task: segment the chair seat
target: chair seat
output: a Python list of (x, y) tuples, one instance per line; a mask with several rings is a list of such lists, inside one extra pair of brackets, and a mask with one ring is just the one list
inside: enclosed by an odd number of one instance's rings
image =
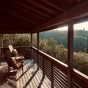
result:
[(13, 70), (16, 69), (22, 68), (23, 71), (23, 65), (24, 57), (22, 56), (13, 57), (9, 57), (8, 53), (6, 52), (8, 51), (3, 51), (4, 57), (7, 62), (9, 67), (8, 71), (10, 71), (10, 68), (13, 68)]
[(17, 61), (24, 61), (24, 56), (17, 56), (15, 57), (11, 57), (9, 58), (13, 58)]

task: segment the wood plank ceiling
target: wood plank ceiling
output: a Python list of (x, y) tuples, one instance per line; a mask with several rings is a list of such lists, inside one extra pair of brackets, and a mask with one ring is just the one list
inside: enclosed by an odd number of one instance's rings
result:
[(35, 27), (37, 27), (43, 24), (53, 18), (64, 13), (65, 13), (76, 6), (82, 3), (87, 0), (0, 0), (0, 33), (29, 33), (41, 31), (47, 30), (49, 29), (46, 29), (40, 30)]

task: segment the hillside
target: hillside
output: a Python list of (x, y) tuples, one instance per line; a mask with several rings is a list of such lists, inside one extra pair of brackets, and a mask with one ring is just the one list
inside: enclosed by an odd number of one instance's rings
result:
[[(40, 34), (40, 38), (43, 39), (50, 39), (51, 38), (57, 41), (59, 45), (60, 44), (64, 45), (65, 48), (67, 48), (67, 33), (68, 35), (67, 31), (61, 31), (54, 30), (50, 31), (42, 32)], [(87, 40), (88, 31), (81, 30), (78, 30), (74, 31), (74, 51), (78, 52), (79, 51), (85, 52), (85, 51)]]

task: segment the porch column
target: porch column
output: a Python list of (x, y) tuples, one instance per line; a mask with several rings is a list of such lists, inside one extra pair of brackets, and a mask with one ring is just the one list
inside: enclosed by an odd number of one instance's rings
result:
[[(37, 34), (37, 50), (39, 50), (39, 31)], [(39, 56), (37, 51), (37, 60), (38, 70), (39, 68)]]
[(3, 33), (1, 36), (1, 47), (3, 47)]
[(32, 32), (31, 35), (31, 41), (30, 45), (32, 48)]
[(39, 31), (37, 34), (37, 48), (39, 51)]
[[(31, 35), (31, 40), (30, 47), (32, 47), (32, 32)], [(31, 51), (31, 60), (33, 56), (32, 48)]]
[[(1, 34), (1, 46), (0, 47), (1, 47), (3, 47), (3, 34)], [(0, 66), (1, 64), (2, 55), (1, 48), (0, 49)]]
[(68, 88), (73, 88), (73, 83), (71, 71), (73, 70), (73, 20), (70, 20), (68, 23)]

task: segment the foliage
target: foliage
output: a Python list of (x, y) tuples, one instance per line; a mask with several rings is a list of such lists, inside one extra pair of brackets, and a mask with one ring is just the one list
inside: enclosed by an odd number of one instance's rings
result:
[[(4, 47), (8, 47), (8, 45), (12, 44), (14, 47), (19, 46), (29, 46), (30, 44), (30, 35), (28, 34), (5, 34), (3, 40), (4, 38), (3, 42), (4, 46), (3, 44)], [(23, 54), (25, 58), (30, 58), (31, 54), (30, 56), (30, 49), (21, 49), (19, 50), (18, 48), (18, 53), (22, 54), (22, 56)]]
[(41, 32), (40, 34), (40, 38), (43, 39), (48, 39), (52, 38), (52, 39), (56, 40), (59, 45), (62, 44), (66, 47), (64, 48), (67, 48), (67, 31), (59, 31), (51, 30), (53, 31)]
[(44, 39), (45, 40), (40, 40), (40, 50), (41, 50), (46, 53), (54, 57), (56, 56), (57, 48), (57, 41), (52, 39), (52, 38), (48, 40)]
[(88, 75), (88, 54), (86, 53), (80, 52), (76, 53), (78, 52), (74, 52), (74, 68), (78, 70), (87, 75)]
[[(64, 45), (65, 48), (67, 48), (67, 41), (68, 43), (67, 39), (68, 33), (67, 31), (63, 31), (51, 30), (53, 31), (41, 32), (40, 35), (41, 39), (48, 39), (52, 38), (57, 41), (58, 44), (60, 45), (60, 44)], [(85, 50), (85, 45), (87, 41), (87, 36), (86, 36), (88, 33), (88, 31), (80, 30), (75, 30), (74, 33), (74, 45), (73, 43), (74, 47), (74, 51), (77, 52), (81, 51), (84, 52)]]
[(12, 44), (14, 46), (26, 46), (30, 45), (30, 35), (28, 34), (5, 34), (3, 40), (4, 38), (3, 43), (4, 45), (2, 46), (6, 47), (10, 44)]
[[(57, 41), (51, 38), (50, 39), (46, 40), (48, 39), (41, 39), (40, 42), (40, 50), (41, 50), (46, 53), (61, 61), (67, 64), (68, 55), (67, 57), (68, 53), (67, 49), (62, 45), (63, 44), (58, 45)], [(83, 52), (74, 52), (74, 60), (73, 58), (74, 64), (73, 63), (74, 67), (74, 68), (78, 70), (87, 75), (88, 75), (88, 54)]]
[[(67, 64), (67, 56), (68, 52), (66, 48), (67, 48), (67, 31), (62, 31), (64, 32), (60, 31), (61, 32), (53, 31), (55, 32), (49, 31), (51, 32), (46, 33), (48, 32), (42, 33), (40, 35), (41, 39), (40, 40), (40, 45), (39, 43), (40, 50), (41, 50), (46, 53), (65, 63)], [(88, 54), (83, 52), (85, 47), (85, 44), (87, 41), (86, 35), (84, 35), (88, 32), (85, 33), (85, 31), (75, 31), (74, 36), (74, 51), (75, 49), (74, 56), (74, 68), (75, 68), (80, 71), (87, 75), (88, 75)], [(18, 34), (12, 35), (14, 34), (10, 35), (12, 34), (9, 35), (7, 34), (5, 35), (4, 36), (4, 46), (6, 47), (10, 44), (14, 45), (15, 46), (26, 46), (28, 45), (29, 47), (30, 43), (30, 35), (28, 34)], [(36, 47), (37, 47), (37, 38), (35, 33), (33, 36), (33, 41), (32, 45)], [(28, 59), (30, 57), (27, 57), (29, 55), (30, 51), (31, 50), (26, 49), (28, 50), (21, 51), (23, 50), (17, 50), (20, 52), (25, 52), (23, 53)], [(81, 35), (80, 33), (82, 33), (82, 37)], [(28, 53), (25, 53), (26, 52)]]
[(79, 52), (80, 51), (84, 52), (85, 46), (85, 42), (86, 44), (87, 40), (85, 37), (79, 36), (75, 36), (74, 39), (74, 51)]
[(84, 49), (87, 54), (88, 52), (88, 34), (86, 35), (87, 37), (87, 42), (85, 44), (85, 49)]

